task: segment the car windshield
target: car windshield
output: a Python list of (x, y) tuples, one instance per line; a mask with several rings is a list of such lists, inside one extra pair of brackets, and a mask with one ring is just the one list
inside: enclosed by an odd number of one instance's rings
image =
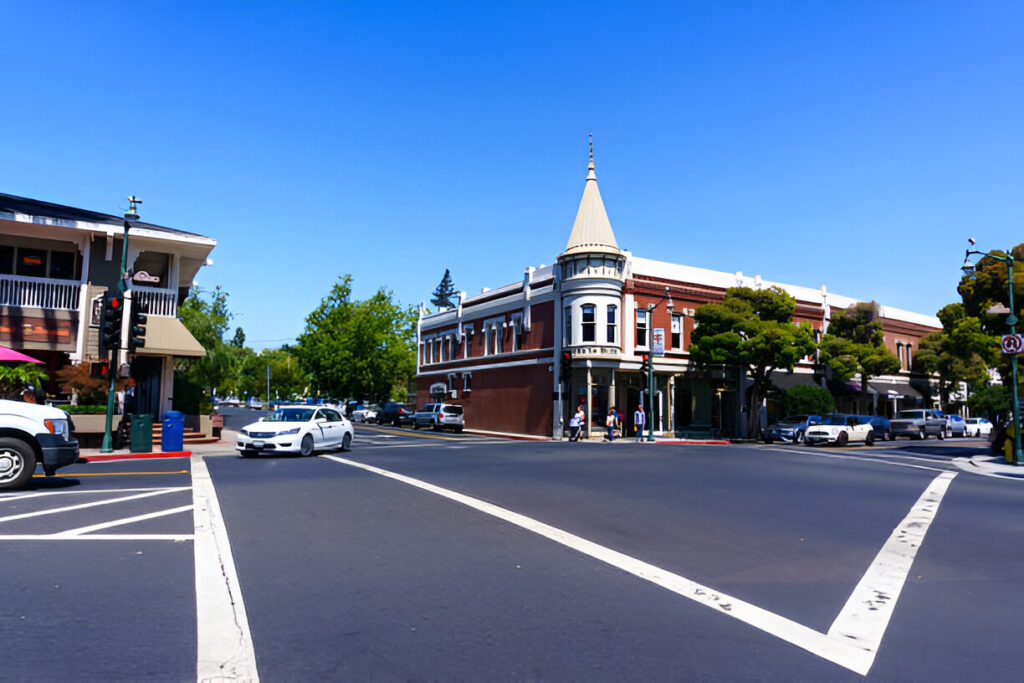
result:
[(306, 408), (282, 408), (276, 410), (264, 420), (272, 422), (307, 422), (312, 418), (313, 410)]

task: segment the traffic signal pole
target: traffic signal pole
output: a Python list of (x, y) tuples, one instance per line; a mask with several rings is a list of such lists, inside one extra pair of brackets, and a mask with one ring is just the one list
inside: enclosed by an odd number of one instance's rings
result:
[[(116, 377), (118, 373), (114, 370), (120, 347), (121, 333), (118, 329), (118, 345), (108, 349), (108, 369), (109, 379), (107, 409), (106, 413), (104, 434), (100, 451), (102, 453), (112, 453), (112, 420), (114, 405)], [(118, 300), (123, 312), (124, 293), (126, 289), (128, 241), (129, 230), (131, 223), (137, 220), (136, 204), (142, 202), (133, 196), (129, 197), (130, 207), (124, 215), (124, 230), (122, 244), (121, 262), (117, 287), (119, 294)], [(105, 321), (101, 321), (101, 337), (103, 334), (103, 325)]]

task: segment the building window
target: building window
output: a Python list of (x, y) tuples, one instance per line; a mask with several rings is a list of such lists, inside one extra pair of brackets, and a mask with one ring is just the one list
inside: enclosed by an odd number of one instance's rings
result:
[(463, 392), (466, 393), (470, 392), (472, 388), (472, 373), (463, 373), (462, 377), (463, 381)]
[(900, 341), (896, 341), (896, 354), (900, 362), (901, 370), (905, 369), (904, 361), (903, 348), (904, 344)]
[(912, 345), (908, 342), (905, 347), (906, 355), (906, 367), (908, 371), (912, 369)]
[(679, 350), (683, 349), (683, 316), (679, 314), (673, 314), (671, 317), (671, 348)]
[(581, 342), (595, 342), (595, 335), (596, 320), (595, 317), (595, 306), (591, 304), (586, 304), (581, 307), (581, 325), (582, 333)]
[(523, 346), (524, 327), (521, 318), (516, 318), (512, 320), (513, 326), (513, 351), (517, 351), (522, 350)]
[(493, 326), (486, 326), (485, 329), (485, 336), (484, 355), (487, 356), (492, 354), (492, 338), (494, 335), (494, 330)]
[(449, 373), (447, 376), (447, 385), (449, 394), (450, 396), (451, 392), (456, 390), (456, 373)]
[(640, 347), (644, 347), (648, 346), (647, 335), (647, 320), (648, 312), (644, 309), (638, 309), (636, 312), (636, 346)]
[(19, 247), (17, 253), (16, 274), (20, 276), (36, 277), (45, 278), (47, 271), (47, 251), (43, 249), (35, 249), (23, 247)]
[(564, 345), (568, 346), (572, 344), (572, 323), (571, 306), (566, 306), (564, 310), (565, 325), (564, 340)]
[(608, 344), (615, 344), (617, 340), (616, 332), (617, 330), (617, 306), (613, 304), (607, 306), (606, 333), (606, 340)]
[(464, 342), (464, 358), (470, 358), (472, 353), (472, 348), (471, 350), (473, 335), (473, 328), (464, 328), (464, 332), (463, 336)]
[(504, 344), (505, 330), (504, 326), (495, 325), (495, 353), (497, 354), (504, 353)]

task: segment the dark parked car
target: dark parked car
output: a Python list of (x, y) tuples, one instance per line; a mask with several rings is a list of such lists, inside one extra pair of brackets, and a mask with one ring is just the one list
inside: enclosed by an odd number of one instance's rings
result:
[(768, 428), (765, 437), (766, 442), (779, 441), (797, 443), (803, 443), (805, 432), (808, 426), (821, 423), (822, 417), (818, 415), (791, 415), (779, 419)]
[(412, 424), (413, 416), (415, 412), (415, 407), (410, 404), (406, 404), (395, 402), (387, 402), (382, 405), (377, 417), (378, 424), (390, 424), (395, 426), (399, 426)]
[(858, 416), (858, 420), (863, 423), (872, 425), (874, 441), (893, 440), (894, 437), (890, 421), (885, 416)]

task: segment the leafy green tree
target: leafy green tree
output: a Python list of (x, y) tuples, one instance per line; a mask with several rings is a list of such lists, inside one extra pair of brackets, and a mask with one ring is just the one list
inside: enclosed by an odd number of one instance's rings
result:
[(237, 348), (245, 348), (245, 343), (246, 337), (244, 332), (241, 327), (237, 327), (233, 336), (230, 342), (230, 346)]
[(344, 275), (318, 307), (307, 316), (305, 330), (297, 340), (296, 354), (314, 389), (335, 397), (357, 397), (384, 400), (405, 385), (415, 370), (415, 336), (416, 314), (412, 307), (403, 308), (393, 297), (393, 293), (382, 288), (366, 301), (353, 301), (351, 294), (351, 275)]
[(783, 393), (778, 401), (779, 411), (779, 416), (804, 414), (811, 415), (823, 415), (835, 411), (835, 399), (829, 391), (821, 387), (800, 385), (792, 387)]
[(874, 302), (859, 302), (842, 311), (836, 312), (826, 333), (819, 344), (822, 360), (840, 380), (848, 380), (859, 374), (861, 383), (860, 400), (863, 412), (868, 412), (868, 382), (872, 377), (899, 372), (901, 365), (899, 359), (885, 346), (883, 327), (878, 317), (878, 305)]
[(449, 270), (446, 268), (443, 278), (435, 290), (432, 295), (431, 303), (440, 308), (450, 308), (455, 306), (451, 298), (456, 294), (452, 279)]
[(0, 363), (0, 397), (11, 398), (18, 398), (22, 391), (29, 386), (35, 387), (37, 392), (42, 383), (49, 379), (44, 366), (34, 363), (22, 363), (16, 364)]
[(279, 397), (287, 397), (303, 393), (308, 383), (308, 379), (303, 371), (293, 348), (286, 346), (278, 349), (264, 349), (258, 354), (251, 352), (244, 357), (240, 366), (237, 387), (240, 394), (246, 393), (266, 398), (267, 386), (267, 367), (270, 366), (270, 400)]
[(183, 361), (184, 365), (183, 371), (186, 379), (201, 386), (212, 395), (213, 390), (221, 387), (224, 382), (232, 378), (235, 372), (237, 361), (237, 355), (234, 349), (224, 342), (224, 336), (227, 332), (232, 315), (227, 306), (228, 295), (219, 285), (211, 291), (195, 287), (179, 308), (179, 313), (185, 326), (206, 351), (205, 357)]
[(937, 313), (944, 328), (921, 339), (915, 358), (915, 366), (925, 372), (938, 374), (939, 379), (940, 399), (944, 408), (949, 407), (950, 392), (961, 382), (965, 382), (973, 389), (987, 383), (989, 379), (988, 368), (996, 359), (999, 353), (998, 337), (983, 332), (980, 319), (967, 315), (963, 304), (955, 303), (946, 306)]
[(748, 394), (747, 437), (756, 438), (760, 429), (760, 421), (752, 418), (757, 414), (762, 399), (771, 387), (771, 373), (778, 369), (791, 370), (800, 359), (812, 353), (815, 347), (812, 328), (808, 323), (792, 324), (797, 301), (782, 289), (775, 287), (758, 290), (745, 287), (728, 288), (723, 302), (705, 305), (696, 310), (695, 319), (697, 324), (690, 347), (691, 357), (699, 368), (720, 365), (744, 368), (753, 381)]
[(972, 415), (987, 417), (990, 421), (995, 422), (1001, 417), (1006, 418), (1010, 413), (1012, 396), (1010, 386), (1000, 385), (988, 385), (976, 389), (968, 398), (967, 403)]

